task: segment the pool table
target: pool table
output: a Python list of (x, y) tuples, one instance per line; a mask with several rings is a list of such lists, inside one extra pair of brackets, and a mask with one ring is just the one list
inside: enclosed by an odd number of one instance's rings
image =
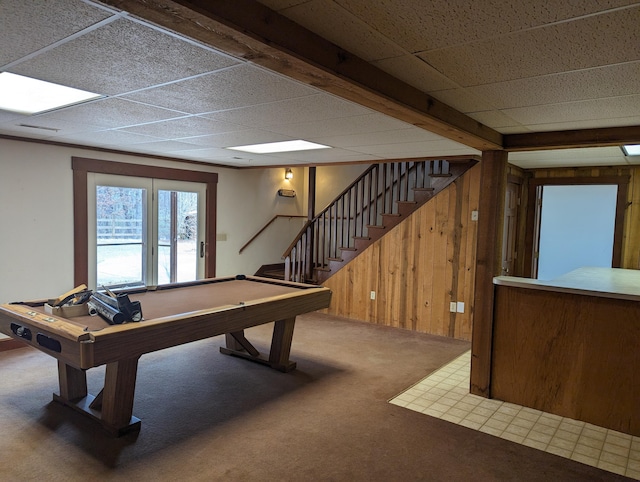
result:
[[(296, 315), (328, 307), (332, 292), (326, 287), (241, 275), (235, 277), (209, 279), (188, 283), (161, 286), (148, 289), (126, 291), (132, 301), (141, 301), (143, 321), (115, 325), (109, 324), (100, 317), (88, 315), (65, 317), (45, 312), (45, 301), (5, 304), (0, 305), (0, 332), (20, 340), (58, 359), (59, 394), (54, 394), (54, 399), (96, 420), (111, 433), (117, 436), (140, 428), (140, 420), (132, 415), (138, 360), (143, 354), (206, 338), (224, 334), (227, 347), (221, 347), (220, 352), (265, 364), (274, 369), (286, 372), (295, 369), (295, 364), (289, 357)], [(243, 329), (275, 321), (269, 355), (263, 355), (245, 338)], [(86, 370), (106, 364), (104, 387), (97, 397), (87, 393)]]

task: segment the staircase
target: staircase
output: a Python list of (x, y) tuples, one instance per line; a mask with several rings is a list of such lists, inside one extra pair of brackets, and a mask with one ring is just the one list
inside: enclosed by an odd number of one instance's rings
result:
[(285, 280), (321, 284), (386, 233), (478, 162), (474, 159), (450, 160), (430, 160), (374, 164), (340, 194), (335, 200), (312, 220), (308, 221), (283, 256)]

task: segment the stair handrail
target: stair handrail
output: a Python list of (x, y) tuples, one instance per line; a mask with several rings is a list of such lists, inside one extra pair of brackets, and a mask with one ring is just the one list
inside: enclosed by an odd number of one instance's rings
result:
[(240, 254), (261, 234), (274, 222), (279, 218), (305, 218), (308, 216), (300, 215), (291, 215), (277, 214), (272, 218), (244, 245), (240, 248), (239, 253)]

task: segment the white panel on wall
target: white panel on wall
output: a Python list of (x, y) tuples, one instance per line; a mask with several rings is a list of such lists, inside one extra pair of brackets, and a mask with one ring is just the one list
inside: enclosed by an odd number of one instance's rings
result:
[(572, 185), (570, 186), (544, 186), (541, 222), (538, 273), (538, 279), (549, 280), (580, 267), (592, 266), (601, 267), (611, 267), (612, 259), (617, 193), (617, 185)]

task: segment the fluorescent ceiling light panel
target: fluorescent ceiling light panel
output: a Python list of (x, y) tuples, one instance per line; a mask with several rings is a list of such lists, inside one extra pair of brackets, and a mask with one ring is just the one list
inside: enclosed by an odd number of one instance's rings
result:
[(75, 104), (102, 97), (101, 95), (65, 86), (5, 72), (0, 72), (0, 109), (28, 115), (47, 111)]
[(263, 154), (268, 153), (274, 153), (298, 151), (330, 148), (331, 147), (302, 140), (294, 140), (292, 141), (287, 141), (243, 146), (229, 147), (227, 149), (237, 150), (247, 152)]
[(636, 156), (640, 155), (640, 145), (626, 145), (622, 146), (623, 153), (627, 156)]

